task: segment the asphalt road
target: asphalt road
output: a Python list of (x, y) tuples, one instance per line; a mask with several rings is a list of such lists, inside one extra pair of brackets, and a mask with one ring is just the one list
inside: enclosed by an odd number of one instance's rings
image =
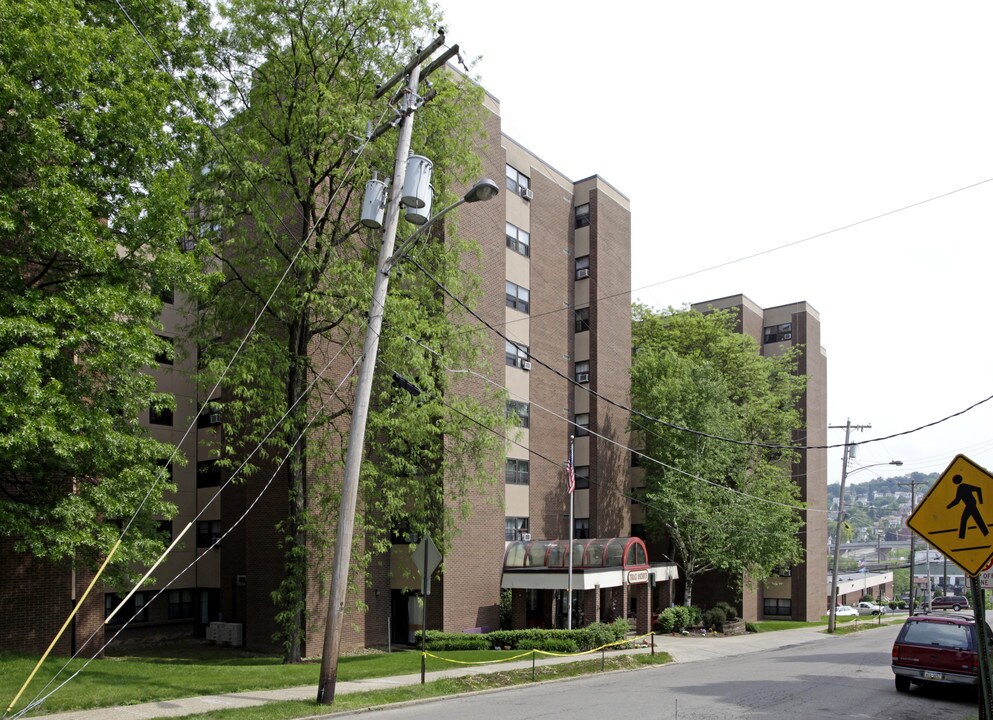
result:
[(808, 718), (813, 720), (894, 719), (960, 720), (978, 714), (974, 694), (962, 690), (895, 692), (889, 652), (900, 625), (844, 636), (829, 636), (794, 646), (728, 658), (717, 658), (623, 673), (616, 673), (468, 696), (362, 714), (363, 718), (382, 720), (457, 720), (495, 718), (518, 720), (565, 718), (631, 718), (659, 720), (725, 720), (747, 718)]

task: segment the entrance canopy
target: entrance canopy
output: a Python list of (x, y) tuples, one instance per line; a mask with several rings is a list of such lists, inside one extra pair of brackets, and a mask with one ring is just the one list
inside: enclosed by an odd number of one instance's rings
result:
[[(644, 569), (648, 567), (647, 551), (643, 541), (635, 537), (615, 537), (574, 540), (572, 547), (572, 560), (573, 568), (601, 568), (608, 567), (639, 568)], [(568, 540), (532, 540), (513, 542), (505, 550), (504, 569), (531, 567), (568, 568)]]
[[(679, 576), (672, 563), (650, 564), (644, 541), (635, 537), (614, 537), (574, 540), (571, 548), (573, 569), (573, 589), (586, 590), (673, 579)], [(524, 540), (508, 543), (504, 559), (502, 588), (535, 589), (566, 589), (568, 585), (569, 540)]]

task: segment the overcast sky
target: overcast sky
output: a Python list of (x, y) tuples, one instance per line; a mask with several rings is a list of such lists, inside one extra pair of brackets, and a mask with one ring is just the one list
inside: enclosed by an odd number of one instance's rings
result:
[[(504, 131), (573, 180), (597, 174), (631, 198), (634, 298), (660, 309), (742, 293), (764, 308), (805, 300), (819, 312), (828, 363), (828, 420), (831, 425), (872, 424), (855, 441), (901, 433), (943, 419), (993, 395), (991, 272), (993, 221), (993, 94), (991, 90), (993, 4), (897, 2), (689, 2), (505, 0), (491, 7), (464, 0), (442, 0), (450, 43), (458, 43), (467, 57), (481, 56), (475, 68), (485, 88), (500, 100)], [(895, 439), (867, 444), (859, 450), (858, 465), (903, 460), (903, 468), (876, 467), (849, 476), (852, 482), (911, 471), (942, 472), (958, 452), (993, 469), (993, 400), (951, 421)], [(840, 481), (841, 449), (829, 450), (829, 482)], [(829, 442), (843, 443), (844, 430), (831, 430)]]

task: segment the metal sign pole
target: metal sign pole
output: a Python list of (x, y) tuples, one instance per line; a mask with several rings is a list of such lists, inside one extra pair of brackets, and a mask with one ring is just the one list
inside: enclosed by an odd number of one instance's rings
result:
[(978, 642), (979, 674), (979, 714), (980, 720), (993, 720), (993, 686), (991, 686), (990, 665), (990, 639), (985, 618), (985, 594), (977, 576), (972, 576), (971, 580), (973, 609), (976, 625)]

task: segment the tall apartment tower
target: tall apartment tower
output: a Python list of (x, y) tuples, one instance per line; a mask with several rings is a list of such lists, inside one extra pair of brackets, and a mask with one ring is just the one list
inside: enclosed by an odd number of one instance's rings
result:
[[(630, 210), (628, 198), (597, 176), (573, 182), (502, 131), (498, 100), (486, 95), (485, 144), (479, 148), (483, 176), (495, 178), (503, 190), (494, 202), (462, 206), (458, 219), (460, 233), (475, 240), (482, 252), (483, 295), (477, 312), (490, 326), (492, 381), (508, 389), (508, 413), (520, 420), (507, 436), (502, 481), (472, 496), (473, 513), (463, 524), (428, 602), (428, 628), (455, 631), (498, 627), (502, 571), (506, 549), (513, 541), (568, 538), (569, 501), (565, 470), (571, 434), (575, 436), (576, 493), (573, 532), (578, 539), (629, 534), (629, 502), (623, 495), (628, 470), (627, 439), (627, 417), (590, 391), (625, 405), (629, 396), (630, 328)], [(393, 637), (403, 639), (422, 622), (416, 600), (402, 589), (408, 583), (401, 572), (406, 547), (398, 544), (391, 555), (388, 577)], [(364, 644), (382, 644), (385, 621), (370, 617), (365, 622), (378, 630), (365, 633)], [(531, 611), (545, 615), (540, 624), (561, 622), (561, 606), (547, 603)], [(385, 595), (374, 587), (366, 591), (366, 602)], [(473, 383), (464, 382), (459, 391), (473, 392)]]
[[(791, 619), (801, 621), (818, 621), (825, 612), (827, 565), (826, 535), (827, 485), (826, 451), (822, 449), (801, 450), (791, 476), (800, 489), (800, 499), (809, 509), (803, 513), (804, 523), (799, 533), (805, 559), (794, 567), (782, 569), (779, 575), (761, 582), (755, 591), (745, 590), (743, 601), (743, 619)], [(821, 345), (819, 313), (807, 302), (799, 302), (763, 309), (746, 296), (741, 294), (693, 304), (691, 308), (698, 311), (729, 310), (737, 316), (737, 330), (754, 338), (759, 343), (763, 356), (781, 355), (787, 348), (800, 347), (797, 372), (807, 376), (807, 387), (798, 404), (804, 426), (793, 435), (795, 445), (821, 448), (827, 444), (827, 364), (825, 351)]]

